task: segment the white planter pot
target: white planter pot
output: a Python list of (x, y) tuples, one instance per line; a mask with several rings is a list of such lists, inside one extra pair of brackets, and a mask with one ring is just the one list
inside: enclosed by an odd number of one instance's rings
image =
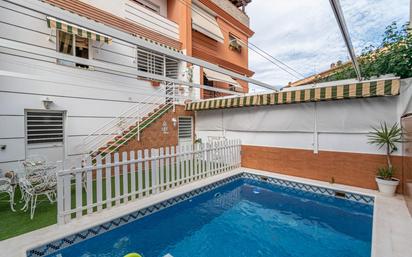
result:
[(388, 196), (394, 196), (395, 194), (396, 189), (399, 183), (399, 180), (395, 178), (392, 178), (392, 180), (385, 180), (378, 177), (376, 177), (376, 181), (378, 185), (379, 190), (383, 195)]

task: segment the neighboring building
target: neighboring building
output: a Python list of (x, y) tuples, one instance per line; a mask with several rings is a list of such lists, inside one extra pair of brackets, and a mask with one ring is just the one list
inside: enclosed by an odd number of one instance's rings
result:
[[(190, 79), (187, 64), (167, 55), (158, 53), (82, 27), (68, 23), (49, 14), (28, 8), (23, 4), (0, 0), (0, 22), (1, 40), (6, 47), (0, 47), (0, 150), (0, 169), (4, 171), (16, 169), (20, 161), (35, 155), (45, 156), (50, 160), (59, 160), (79, 158), (85, 153), (103, 149), (98, 143), (92, 144), (96, 149), (82, 147), (85, 141), (101, 141), (131, 128), (122, 126), (121, 122), (128, 122), (127, 117), (115, 124), (116, 131), (97, 133), (96, 129), (121, 118), (123, 111), (141, 104), (147, 108), (147, 115), (158, 112), (157, 119), (171, 110), (160, 103), (153, 104), (156, 92), (161, 92), (165, 87), (158, 84), (163, 82), (135, 76), (122, 72), (137, 70), (171, 78), (185, 80), (240, 92), (248, 92), (248, 84), (222, 74), (195, 66)], [(252, 76), (253, 72), (248, 69), (248, 49), (244, 45), (253, 34), (249, 27), (249, 17), (238, 8), (244, 9), (244, 5), (228, 0), (121, 0), (115, 1), (93, 0), (43, 0), (44, 9), (56, 7), (68, 15), (72, 13), (144, 39), (155, 44), (213, 63), (242, 75)], [(157, 136), (152, 133), (142, 133), (156, 137), (156, 143), (186, 142), (194, 140), (192, 115), (179, 110), (172, 121), (158, 121), (153, 127), (160, 128)], [(220, 96), (212, 91), (186, 88), (181, 93), (196, 98), (204, 98)], [(57, 58), (58, 54), (85, 59), (80, 63)], [(151, 148), (150, 139), (139, 147)], [(159, 139), (159, 135), (166, 137), (163, 141)], [(173, 140), (166, 139), (174, 136)]]
[(336, 73), (341, 71), (351, 66), (352, 64), (351, 62), (347, 62), (343, 63), (339, 60), (336, 64), (334, 63), (331, 64), (329, 69), (326, 70), (319, 73), (315, 74), (294, 82), (290, 82), (286, 87), (293, 87), (311, 84), (316, 83), (325, 79), (331, 76)]

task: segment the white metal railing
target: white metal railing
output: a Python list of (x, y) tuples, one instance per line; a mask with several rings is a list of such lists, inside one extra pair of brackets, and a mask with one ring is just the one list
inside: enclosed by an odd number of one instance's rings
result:
[[(150, 119), (153, 115), (157, 115), (163, 105), (172, 105), (174, 106), (176, 98), (175, 92), (176, 92), (174, 84), (168, 83), (167, 85), (163, 86), (157, 91), (130, 107), (117, 116), (90, 133), (82, 140), (82, 152), (83, 152), (89, 155), (96, 155), (101, 147), (110, 146), (109, 142), (115, 143), (126, 138), (126, 136), (136, 136), (129, 133), (124, 134), (123, 132), (133, 125), (139, 127), (143, 118)], [(136, 133), (139, 133), (138, 137), (140, 137), (140, 128), (138, 128)], [(115, 140), (116, 136), (121, 138)]]
[(57, 173), (58, 224), (67, 223), (71, 220), (80, 218), (85, 215), (103, 211), (138, 199), (169, 190), (175, 187), (238, 168), (241, 162), (240, 148), (241, 144), (240, 140), (225, 140), (208, 144), (181, 145), (148, 150), (150, 149), (119, 153), (108, 155), (103, 159), (98, 155), (96, 165), (91, 165), (91, 158), (87, 160), (88, 166), (64, 170)]

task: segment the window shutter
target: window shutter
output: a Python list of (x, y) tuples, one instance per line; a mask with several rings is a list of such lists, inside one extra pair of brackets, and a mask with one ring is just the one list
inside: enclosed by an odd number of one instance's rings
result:
[(192, 117), (179, 117), (178, 120), (178, 133), (179, 139), (184, 139), (191, 138), (192, 136)]
[(28, 111), (26, 114), (27, 143), (27, 144), (48, 143), (52, 143), (63, 142), (64, 138), (63, 131), (63, 112), (54, 112), (32, 111)]

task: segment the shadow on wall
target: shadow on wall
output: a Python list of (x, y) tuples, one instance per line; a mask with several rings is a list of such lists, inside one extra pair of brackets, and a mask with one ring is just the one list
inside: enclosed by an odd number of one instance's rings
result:
[(404, 190), (404, 194), (411, 216), (412, 214), (412, 112), (402, 118), (402, 126), (404, 134), (403, 157), (403, 172)]

